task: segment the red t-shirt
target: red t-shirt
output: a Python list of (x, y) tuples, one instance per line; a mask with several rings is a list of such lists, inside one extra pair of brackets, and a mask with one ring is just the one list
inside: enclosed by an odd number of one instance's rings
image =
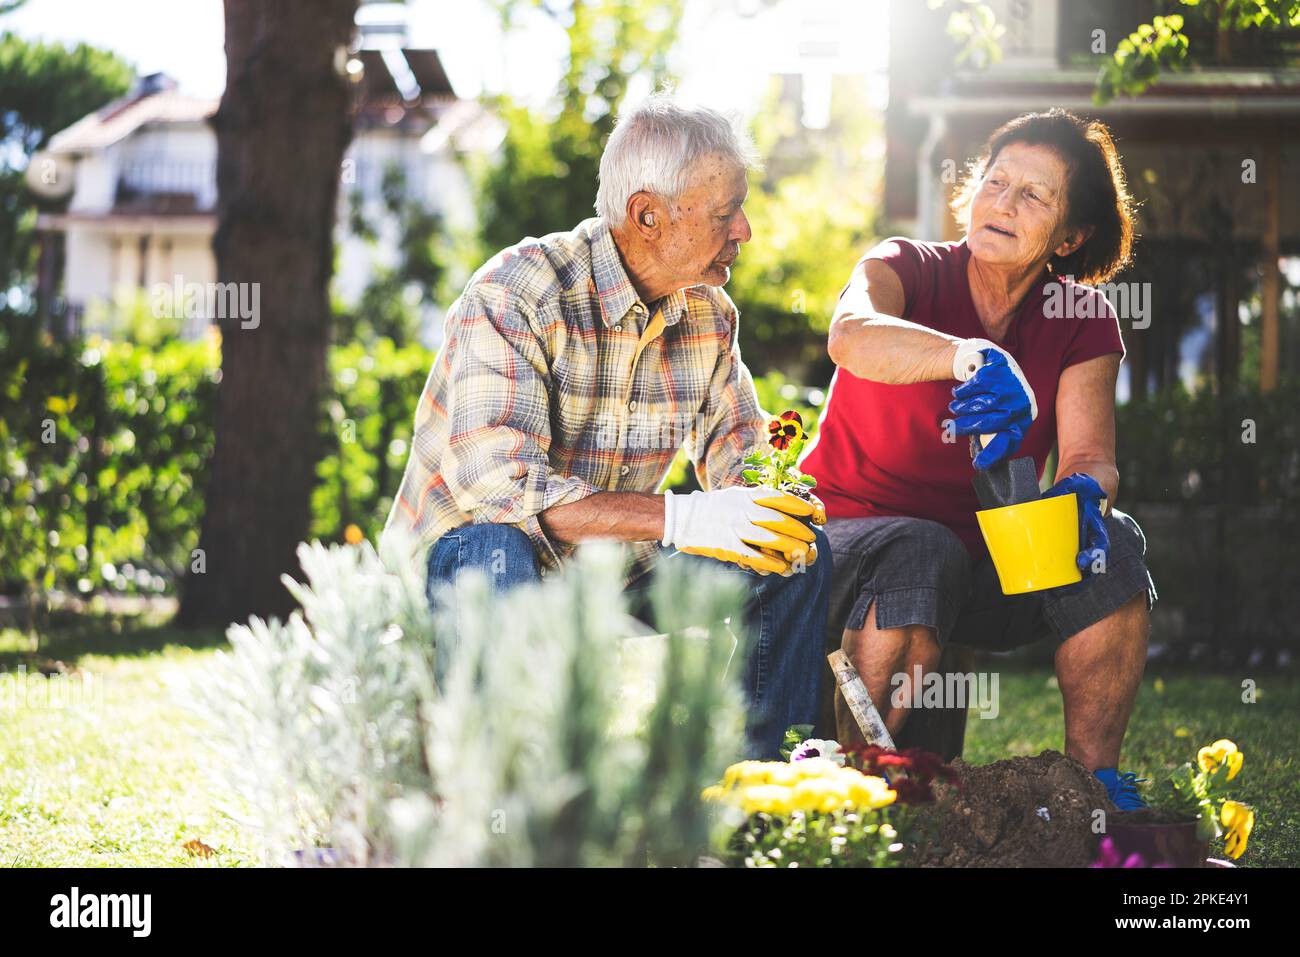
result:
[[(816, 439), (799, 466), (818, 479), (816, 490), (832, 518), (903, 515), (935, 520), (955, 531), (976, 559), (987, 554), (974, 514), (978, 508), (967, 436), (957, 436), (955, 442), (943, 442), (955, 380), (899, 385), (863, 380), (841, 368), (834, 375)], [(1040, 478), (1056, 439), (1056, 395), (1060, 374), (1066, 367), (1109, 353), (1124, 353), (1118, 319), (1103, 293), (1045, 272), (1041, 286), (1029, 293), (1000, 345), (1016, 359), (1034, 391), (1039, 413), (1015, 456), (1033, 456)], [(900, 278), (905, 298), (903, 318), (960, 338), (989, 338), (974, 307), (966, 273), (970, 252), (964, 240), (951, 243), (927, 243), (894, 237), (868, 255), (886, 262)]]

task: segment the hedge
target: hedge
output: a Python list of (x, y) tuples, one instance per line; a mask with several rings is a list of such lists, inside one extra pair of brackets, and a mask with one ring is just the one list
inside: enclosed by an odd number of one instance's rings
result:
[[(211, 454), (220, 358), (217, 342), (167, 342), (152, 348), (98, 339), (70, 343), (36, 336), (21, 322), (7, 321), (0, 329), (0, 589), (14, 593), (25, 586), (155, 593), (170, 590), (196, 545)], [(1167, 607), (1204, 607), (1204, 595), (1184, 594), (1173, 568), (1195, 551), (1202, 566), (1289, 569), (1300, 477), (1300, 443), (1293, 411), (1300, 406), (1300, 381), (1290, 379), (1269, 395), (1242, 388), (1217, 394), (1207, 389), (1191, 395), (1178, 388), (1119, 408), (1117, 417), (1123, 506), (1141, 519), (1144, 511), (1166, 532), (1153, 545), (1152, 563), (1167, 568), (1158, 584)], [(414, 410), (434, 356), (419, 345), (400, 347), (385, 339), (334, 346), (329, 357), (332, 390), (322, 408), (320, 425), (327, 453), (319, 465), (310, 535), (339, 541), (351, 524), (373, 540), (382, 529), (408, 455)], [(1228, 507), (1238, 516), (1269, 510), (1271, 534), (1228, 545), (1231, 556), (1190, 548), (1194, 536), (1180, 532), (1181, 523), (1223, 522)], [(823, 392), (795, 387), (775, 372), (756, 381), (768, 411), (798, 407), (811, 427)], [(1246, 582), (1215, 601), (1250, 605), (1249, 572)], [(677, 468), (666, 484), (690, 484), (688, 470)], [(1220, 533), (1209, 545), (1224, 550), (1227, 539)]]
[[(135, 593), (167, 593), (185, 570), (197, 541), (212, 451), (220, 355), (218, 343), (171, 341), (152, 348), (100, 339), (68, 342), (27, 334), (14, 325), (0, 333), (0, 589), (14, 594), (26, 586)], [(387, 339), (370, 346), (355, 344), (334, 347), (330, 356), (333, 390), (322, 410), (320, 427), (330, 451), (318, 465), (318, 483), (313, 492), (312, 536), (338, 541), (351, 524), (373, 539), (381, 529), (406, 460), (414, 409), (434, 354), (417, 345), (398, 349)]]

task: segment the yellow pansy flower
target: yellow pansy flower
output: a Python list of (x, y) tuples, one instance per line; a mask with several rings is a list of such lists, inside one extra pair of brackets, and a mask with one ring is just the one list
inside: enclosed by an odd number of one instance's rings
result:
[(1244, 755), (1233, 742), (1227, 739), (1220, 739), (1212, 744), (1200, 749), (1197, 756), (1197, 762), (1203, 772), (1210, 774), (1214, 772), (1220, 764), (1227, 764), (1228, 770), (1227, 780), (1231, 780), (1240, 772), (1244, 759)]
[(1220, 819), (1226, 829), (1225, 840), (1225, 851), (1231, 859), (1236, 860), (1244, 853), (1254, 822), (1254, 809), (1237, 801), (1227, 800), (1221, 808)]

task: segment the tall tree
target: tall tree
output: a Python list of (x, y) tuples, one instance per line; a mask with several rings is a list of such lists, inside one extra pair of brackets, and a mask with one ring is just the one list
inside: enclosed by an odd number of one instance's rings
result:
[(214, 240), (219, 282), (242, 284), (241, 292), (259, 307), (250, 319), (229, 308), (220, 322), (223, 355), (213, 467), (199, 547), (184, 587), (179, 621), (186, 624), (223, 623), (256, 615), (286, 614), (292, 604), (279, 578), (296, 567), (294, 548), (307, 534), (319, 444), (317, 422), (325, 379), (330, 310), (328, 288), (332, 267), (332, 240), (341, 163), (351, 132), (345, 64), (358, 0), (225, 0), (227, 86), (213, 122), (218, 142), (218, 227)]
[(632, 77), (642, 73), (656, 86), (672, 78), (666, 60), (677, 35), (683, 11), (683, 0), (495, 0), (505, 28), (518, 29), (520, 13), (532, 7), (542, 11), (565, 30), (569, 46), (568, 59), (556, 93), (557, 114), (527, 108), (503, 96), (495, 104), (508, 127), (500, 161), (483, 177), (478, 201), (483, 254), (489, 255), (526, 237), (572, 228), (578, 221), (592, 216), (600, 157)]

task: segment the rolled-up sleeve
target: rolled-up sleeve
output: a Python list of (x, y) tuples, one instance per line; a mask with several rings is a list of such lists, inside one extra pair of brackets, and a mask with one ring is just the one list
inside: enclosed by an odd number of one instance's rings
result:
[(700, 486), (707, 490), (742, 484), (743, 459), (764, 442), (767, 417), (759, 405), (752, 377), (741, 358), (738, 341), (738, 314), (729, 302), (729, 335), (719, 355), (710, 380), (708, 394), (700, 414), (696, 417), (688, 449)]
[(580, 500), (600, 490), (578, 477), (555, 474), (549, 462), (551, 406), (546, 352), (527, 316), (514, 305), (507, 290), (482, 285), (466, 291), (456, 305), (448, 326), (450, 355), (447, 376), (448, 439), (442, 458), (442, 475), (457, 506), (472, 517), (475, 523), (516, 524), (532, 538), (544, 563), (553, 566), (568, 549), (545, 535), (537, 516), (549, 508)]

